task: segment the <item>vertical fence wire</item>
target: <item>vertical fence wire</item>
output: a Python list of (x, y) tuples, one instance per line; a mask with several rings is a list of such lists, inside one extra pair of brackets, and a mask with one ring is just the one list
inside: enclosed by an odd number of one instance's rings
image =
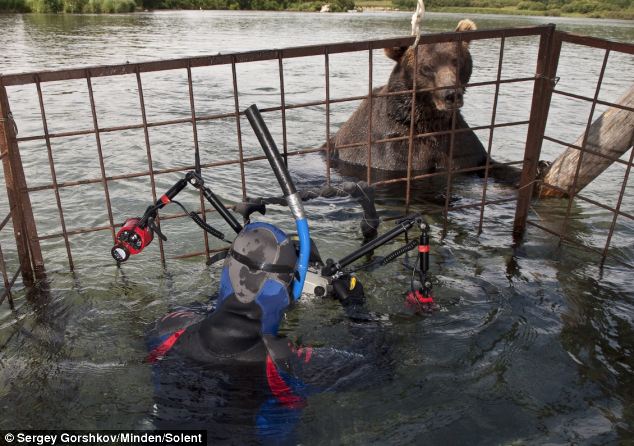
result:
[[(28, 232), (22, 229), (26, 227), (22, 208), (23, 204), (19, 191), (19, 183), (13, 171), (19, 153), (15, 153), (10, 147), (17, 133), (17, 129), (12, 119), (7, 93), (0, 77), (0, 152), (3, 156), (2, 164), (9, 208), (9, 213), (0, 225), (0, 229), (5, 226), (11, 218), (13, 230), (20, 267), (18, 271), (22, 272), (23, 282), (33, 282), (33, 274), (29, 244), (32, 240), (27, 240)], [(36, 254), (32, 253), (35, 261)]]
[(233, 91), (235, 114), (237, 134), (239, 157), (239, 162), (241, 177), (242, 199), (246, 200), (247, 195), (246, 188), (243, 148), (241, 126), (239, 95), (237, 76), (236, 60), (234, 55), (231, 62), (232, 70)]
[(332, 151), (330, 133), (330, 86), (329, 63), (329, 51), (327, 47), (324, 48), (325, 72), (325, 96), (326, 130), (326, 183), (329, 187), (331, 183), (331, 155)]
[(0, 303), (1, 305), (6, 295), (8, 299), (10, 307), (13, 308), (13, 302), (11, 292), (11, 286), (8, 275), (6, 270), (6, 266), (1, 246), (0, 244), (0, 271), (2, 274), (3, 282), (5, 290), (3, 294), (0, 298)]
[[(5, 293), (0, 297), (0, 305), (4, 299), (6, 294), (10, 294), (10, 286), (8, 276), (6, 271), (6, 267), (0, 244), (0, 272), (2, 273), (3, 281), (5, 289)], [(6, 217), (0, 224), (0, 232), (12, 216), (13, 209), (10, 202), (9, 207), (9, 213)], [(8, 148), (3, 152), (3, 144), (0, 148), (0, 162), (6, 157), (8, 157)], [(2, 162), (8, 164), (8, 158)], [(0, 119), (4, 120), (4, 118), (0, 115)], [(3, 130), (1, 127), (0, 131)], [(4, 122), (1, 122), (2, 125)], [(7, 193), (8, 195), (8, 188)]]
[(634, 134), (633, 132), (630, 142), (630, 155), (629, 160), (624, 177), (619, 196), (613, 215), (613, 217), (607, 239), (602, 255), (602, 262), (604, 262), (607, 256), (612, 237), (615, 229), (617, 220), (628, 183), (629, 177), (631, 170), (632, 165), (634, 161), (634, 146)]
[(570, 215), (573, 201), (577, 193), (576, 188), (577, 182), (583, 159), (591, 126), (593, 121), (594, 113), (596, 106), (609, 56), (610, 50), (606, 50), (601, 69), (598, 79), (596, 88), (587, 122), (585, 131), (574, 176), (573, 181), (569, 195), (565, 216), (562, 224), (560, 236), (560, 243), (565, 239), (566, 229)]
[[(200, 163), (199, 141), (198, 138), (197, 125), (193, 87), (191, 65), (191, 59), (190, 64), (187, 68), (188, 86), (191, 116), (195, 156), (195, 168), (197, 172), (201, 164)], [(206, 212), (204, 196), (201, 189), (199, 189), (200, 210), (202, 219), (206, 222)], [(205, 247), (205, 254), (208, 261), (210, 257), (208, 233), (204, 229), (202, 230)], [(202, 171), (197, 173), (202, 174)]]
[(74, 271), (74, 265), (63, 212), (56, 174), (55, 165), (53, 157), (52, 148), (45, 110), (40, 80), (36, 78), (36, 85), (38, 96), (41, 116), (45, 138), (48, 156), (50, 170), (53, 186), (54, 193), (58, 210), (64, 240), (67, 253), (70, 271)]
[[(4, 152), (2, 164), (5, 177), (5, 183), (10, 207), (17, 252), (20, 264), (20, 268), (14, 277), (21, 272), (24, 284), (29, 285), (33, 283), (34, 275), (39, 276), (44, 273), (44, 263), (37, 230), (27, 186), (17, 140), (18, 129), (12, 115), (8, 97), (3, 78), (0, 74), (0, 152)], [(12, 279), (11, 285), (16, 280)]]
[(92, 115), (99, 162), (106, 202), (108, 215), (113, 242), (116, 241), (115, 229), (108, 184), (106, 177), (106, 173), (99, 128), (95, 102), (90, 72), (86, 69), (86, 78)]
[(369, 42), (368, 55), (368, 97), (369, 113), (368, 120), (367, 163), (367, 171), (366, 180), (369, 186), (371, 184), (372, 156), (372, 130), (373, 108), (373, 52), (371, 44)]
[(409, 209), (411, 197), (411, 187), (413, 163), (413, 155), (414, 135), (416, 133), (416, 108), (417, 86), (418, 60), (418, 45), (411, 50), (414, 52), (414, 69), (412, 79), (412, 97), (410, 113), (410, 124), (408, 142), (408, 155), (407, 168), (406, 189), (405, 212), (407, 214), (409, 213)]
[(282, 127), (283, 149), (283, 158), (285, 166), (288, 168), (288, 147), (287, 134), (286, 113), (285, 90), (283, 59), (281, 51), (278, 51), (278, 67), (280, 83), (280, 97), (281, 113)]
[(537, 59), (535, 80), (533, 88), (529, 122), (519, 187), (513, 227), (514, 240), (519, 241), (524, 234), (528, 217), (528, 213), (532, 200), (536, 173), (550, 107), (551, 99), (562, 43), (560, 36), (555, 32), (555, 25), (550, 25), (541, 33)]
[(496, 121), (497, 106), (498, 102), (503, 61), (505, 42), (505, 37), (502, 35), (500, 42), (500, 46), (497, 72), (493, 105), (491, 118), (488, 144), (482, 195), (477, 235), (482, 233), (485, 203), (486, 203), (488, 180), (489, 177), (492, 146), (494, 135), (494, 128)]
[[(144, 99), (143, 88), (140, 70), (137, 66), (136, 74), (137, 86), (140, 105), (146, 150), (151, 186), (151, 190), (154, 204), (157, 200), (156, 186), (153, 165), (147, 118), (146, 109)], [(166, 265), (163, 241), (159, 236), (159, 248), (162, 265)], [(156, 223), (160, 230), (160, 217), (157, 210)]]
[[(458, 110), (453, 106), (451, 120), (451, 131), (449, 137), (450, 138), (448, 159), (446, 168), (447, 172), (447, 177), (445, 202), (443, 212), (443, 221), (442, 238), (446, 237), (448, 226), (449, 205), (451, 200), (453, 176), (453, 158), (455, 142), (456, 124)], [(454, 88), (454, 95), (456, 94), (459, 88), (462, 88), (462, 80), (460, 79), (461, 65), (461, 57), (457, 57), (456, 74)], [(456, 50), (456, 54), (462, 54), (463, 48), (462, 49), (463, 41), (461, 35), (460, 38), (455, 41)]]

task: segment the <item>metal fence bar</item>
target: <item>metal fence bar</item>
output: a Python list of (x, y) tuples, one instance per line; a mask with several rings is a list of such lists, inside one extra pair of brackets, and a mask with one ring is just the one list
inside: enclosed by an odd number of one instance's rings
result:
[[(173, 259), (184, 259), (194, 257), (201, 256), (206, 254), (206, 251), (198, 251), (200, 252), (195, 252), (174, 256)], [(221, 248), (210, 249), (210, 251), (209, 252), (213, 254), (218, 252), (225, 251), (229, 245), (226, 246)]]
[[(46, 144), (50, 170), (57, 207), (63, 234), (64, 234), (64, 239), (70, 270), (74, 270), (74, 265), (70, 245), (67, 234), (63, 210), (59, 190), (57, 187), (57, 181), (55, 165), (53, 157), (52, 148), (50, 138), (46, 137)], [(48, 135), (48, 127), (40, 81), (36, 81), (36, 85), (40, 108), (41, 117), (45, 136)]]
[(0, 151), (7, 155), (2, 160), (6, 188), (10, 211), (13, 222), (13, 229), (23, 282), (28, 285), (33, 282), (34, 276), (44, 272), (44, 265), (31, 206), (29, 195), (26, 189), (26, 181), (18, 145), (16, 141), (17, 128), (12, 116), (6, 90), (3, 84), (3, 77), (0, 75)]
[(11, 218), (11, 210), (4, 219), (0, 223), (0, 231), (3, 229)]
[[(102, 231), (109, 229), (111, 227), (106, 225), (101, 226), (84, 228), (80, 228), (66, 232), (70, 236)], [(185, 217), (189, 217), (189, 214), (182, 212), (181, 213), (171, 214), (165, 214), (161, 216), (161, 220), (163, 221)], [(38, 238), (40, 240), (52, 239), (61, 237), (64, 235), (61, 233), (55, 233), (43, 235)], [(205, 212), (210, 213), (217, 212), (213, 209), (206, 209)], [(202, 213), (199, 209), (199, 211), (195, 211), (197, 215), (202, 215)], [(115, 224), (115, 227), (119, 227), (123, 226), (123, 224)]]
[(372, 161), (372, 130), (373, 108), (373, 51), (369, 46), (368, 51), (368, 97), (369, 115), (368, 120), (367, 165), (366, 181), (370, 186), (372, 183), (371, 179)]
[[(94, 178), (57, 183), (59, 189), (81, 185), (92, 184), (101, 182), (102, 178)], [(154, 169), (152, 174), (157, 175), (179, 172), (184, 172), (195, 169), (195, 165), (187, 165), (178, 167), (163, 169)], [(107, 181), (135, 178), (150, 175), (149, 171), (127, 174), (106, 176)], [(201, 164), (202, 169), (224, 166), (234, 164), (239, 164), (240, 160), (234, 159)], [(287, 152), (288, 157), (301, 155), (310, 153), (325, 152), (325, 148), (315, 148), (311, 149), (303, 149)], [(439, 131), (435, 132), (430, 132), (414, 135), (415, 139), (432, 136), (437, 136), (451, 133), (449, 131)], [(367, 142), (365, 142), (334, 146), (338, 150), (347, 150), (358, 147), (365, 146)], [(529, 121), (519, 121), (497, 124), (493, 128), (527, 125)], [(455, 129), (455, 133), (491, 129), (490, 125), (467, 128), (465, 129)], [(48, 185), (34, 186), (25, 189), (30, 192), (53, 189), (53, 184), (46, 184)], [(382, 143), (400, 141), (410, 138), (407, 136), (375, 140), (374, 143)], [(244, 164), (265, 159), (265, 156), (252, 156), (250, 157), (243, 157)]]
[[(602, 255), (602, 251), (596, 248), (582, 244), (577, 242), (565, 235), (564, 236), (561, 241), (572, 246), (601, 255)], [(542, 230), (548, 233), (559, 237), (560, 235), (558, 232), (548, 228), (528, 219), (527, 224), (533, 226)], [(617, 262), (622, 265), (631, 269), (634, 269), (634, 265), (624, 261), (615, 256), (611, 254), (608, 254), (608, 258), (609, 257)]]
[(634, 219), (634, 215), (619, 210), (587, 197), (580, 195), (576, 195), (576, 199), (577, 198), (583, 201), (606, 210), (610, 212), (630, 219)]
[(239, 157), (239, 162), (241, 177), (241, 187), (243, 200), (246, 200), (247, 195), (246, 188), (243, 148), (240, 115), (240, 108), (237, 78), (237, 72), (235, 58), (232, 63), (232, 77), (233, 85), (234, 107), (234, 114), (236, 123)]
[(21, 272), (21, 269), (18, 269), (14, 274), (9, 282), (8, 288), (5, 291), (1, 297), (0, 295), (0, 305), (3, 303), (4, 299), (8, 297), (10, 304), (11, 309), (14, 309), (14, 305), (11, 293), (11, 290), (15, 284), (16, 281)]
[[(110, 226), (106, 225), (102, 226), (76, 229), (68, 231), (66, 235), (71, 236), (102, 231), (110, 229)], [(436, 176), (446, 175), (446, 172), (436, 172), (438, 173), (425, 174), (414, 176), (410, 179), (415, 180), (428, 178)], [(166, 220), (187, 217), (189, 214), (181, 213), (173, 214), (163, 215), (160, 220)], [(374, 183), (378, 186), (398, 183), (406, 181), (406, 177), (393, 180), (388, 180)], [(63, 233), (46, 234), (38, 237), (38, 241), (63, 237)], [(486, 201), (485, 205), (494, 204), (498, 204), (517, 200), (514, 196), (513, 198), (508, 198), (496, 200), (490, 200)], [(479, 202), (474, 204), (470, 204), (458, 206), (451, 206), (449, 210), (453, 211), (466, 208), (481, 207)], [(475, 167), (455, 170), (455, 173), (472, 173), (485, 168), (483, 167)], [(621, 211), (619, 214), (634, 219), (634, 217)], [(506, 163), (506, 165), (515, 164), (518, 162)], [(216, 211), (207, 209), (207, 213)], [(576, 198), (585, 199), (581, 195)], [(115, 228), (123, 225), (115, 224)], [(216, 252), (212, 248), (209, 253)], [(181, 258), (179, 255), (171, 258)], [(265, 159), (263, 156), (259, 159)]]
[(408, 138), (408, 149), (407, 170), (406, 187), (405, 214), (409, 213), (409, 208), (411, 197), (411, 187), (413, 163), (413, 152), (414, 136), (416, 129), (416, 105), (417, 77), (416, 73), (418, 73), (418, 46), (413, 49), (414, 55), (414, 74), (412, 77), (412, 96), (410, 114), (410, 126)]
[(594, 98), (588, 118), (580, 152), (572, 184), (571, 189), (568, 193), (568, 200), (565, 217), (561, 227), (562, 231), (562, 235), (564, 233), (569, 219), (572, 206), (572, 203), (577, 192), (577, 183), (587, 142), (594, 116), (594, 112), (596, 107), (596, 100), (599, 95), (609, 57), (610, 51), (606, 50), (595, 91)]
[[(633, 165), (632, 163), (606, 154), (598, 152), (592, 149), (586, 148), (585, 152), (592, 155), (603, 158), (612, 162), (613, 163), (618, 163), (624, 165), (625, 167)], [(555, 138), (545, 135), (544, 140), (550, 141), (563, 146), (578, 150), (583, 150), (580, 146), (565, 142)]]
[(627, 111), (634, 112), (634, 108), (623, 105), (624, 104), (613, 103), (606, 101), (600, 100), (597, 98), (590, 98), (586, 96), (576, 94), (567, 92), (560, 90), (555, 89), (553, 92), (554, 93), (564, 96), (588, 102), (597, 103), (595, 104), (603, 105)]
[(88, 70), (87, 69), (86, 76), (92, 115), (98, 155), (102, 178), (101, 178), (104, 190), (107, 208), (109, 222), (111, 227), (111, 234), (114, 243), (116, 241), (116, 237), (114, 227), (114, 222), (108, 184), (106, 177), (106, 173), (98, 122), (91, 78)]
[[(193, 134), (195, 157), (195, 161), (196, 171), (200, 168), (201, 164), (200, 157), (198, 136), (194, 96), (191, 67), (187, 67), (188, 86), (190, 106), (191, 116), (191, 122)], [(200, 203), (200, 213), (202, 214), (202, 218), (206, 223), (205, 201), (201, 188), (198, 192)], [(207, 259), (209, 259), (209, 240), (207, 231), (202, 230)]]
[(11, 287), (8, 275), (7, 276), (6, 266), (1, 246), (0, 244), (0, 272), (2, 275), (4, 286), (4, 293), (0, 300), (0, 304), (1, 304), (5, 296), (8, 296), (8, 299), (10, 307), (13, 308), (13, 302), (11, 292)]
[[(489, 138), (487, 150), (487, 157), (485, 167), (485, 172), (482, 196), (482, 204), (486, 201), (488, 183), (490, 166), (495, 124), (496, 120), (497, 106), (499, 97), (500, 83), (502, 71), (504, 53), (505, 37), (502, 35), (500, 42), (500, 46), (497, 72), (493, 105), (491, 120), (491, 126), (489, 132)], [(480, 214), (478, 226), (478, 235), (482, 233), (484, 213), (484, 205), (482, 205), (480, 209)]]
[(326, 125), (326, 184), (331, 185), (331, 156), (332, 152), (330, 132), (330, 82), (329, 59), (329, 53), (327, 48), (324, 49), (325, 71), (325, 103)]
[[(78, 79), (83, 79), (85, 70), (89, 69), (93, 77), (112, 76), (170, 70), (184, 69), (189, 66), (193, 68), (209, 66), (272, 60), (277, 59), (280, 53), (284, 59), (323, 55), (325, 47), (329, 54), (343, 53), (366, 50), (369, 44), (372, 49), (380, 49), (394, 47), (410, 46), (415, 40), (413, 36), (386, 39), (339, 43), (270, 50), (260, 50), (248, 52), (223, 54), (167, 60), (120, 64), (69, 69), (10, 74), (4, 76), (4, 86), (11, 86), (35, 83), (35, 75), (39, 76), (39, 82), (47, 82)], [(503, 33), (508, 37), (521, 37), (543, 35), (549, 32), (551, 25), (534, 26), (500, 29), (478, 30), (464, 32), (464, 39), (469, 40), (477, 40), (497, 38)], [(456, 33), (450, 32), (421, 35), (419, 44), (426, 44), (453, 41)], [(634, 50), (626, 45), (622, 44), (625, 49)]]
[[(592, 199), (584, 196), (580, 194), (576, 194), (575, 198), (606, 210), (612, 213), (616, 213), (621, 216), (634, 220), (634, 215), (616, 209)], [(542, 186), (558, 191), (565, 194), (569, 192), (557, 186), (552, 185), (548, 183), (542, 183)]]
[[(442, 238), (446, 237), (448, 225), (449, 204), (451, 199), (453, 179), (453, 156), (455, 145), (455, 135), (457, 115), (457, 111), (454, 107), (452, 111), (451, 122), (451, 127), (449, 147), (448, 162), (446, 167), (447, 173), (447, 177), (445, 193), (445, 201), (443, 219)], [(455, 90), (459, 88), (460, 84), (459, 74), (461, 70), (461, 57), (456, 59), (457, 63), (456, 68), (456, 77), (454, 85)], [(455, 41), (456, 54), (461, 54), (461, 49), (462, 41), (461, 38)]]
[(557, 38), (554, 25), (549, 25), (548, 29), (541, 35), (537, 60), (536, 74), (537, 79), (534, 84), (531, 108), (529, 129), (528, 129), (522, 174), (520, 180), (520, 187), (515, 216), (513, 233), (516, 239), (520, 239), (525, 229), (533, 192), (533, 188), (546, 125), (553, 86), (553, 79), (556, 74), (561, 46), (561, 40)]
[[(441, 130), (443, 131), (427, 132), (413, 135), (415, 139), (423, 138), (433, 136), (438, 136), (451, 134), (453, 130)], [(397, 136), (399, 137), (386, 138), (375, 140), (374, 143), (385, 143), (409, 140), (409, 136)], [(485, 126), (480, 126), (458, 129), (454, 129), (454, 133), (466, 132), (490, 129), (491, 125), (483, 125)], [(334, 147), (338, 150), (344, 150), (363, 146), (367, 144), (366, 142), (359, 142), (357, 143), (352, 143)], [(530, 121), (518, 121), (509, 123), (495, 124), (495, 128), (515, 126), (526, 125), (530, 123)]]
[[(142, 118), (145, 144), (150, 178), (153, 203), (157, 201), (156, 185), (154, 176), (151, 146), (147, 121), (146, 109), (144, 99), (143, 89), (141, 75), (140, 71), (136, 71), (137, 86), (140, 108)], [(159, 247), (161, 262), (164, 267), (165, 265), (165, 254), (162, 240), (159, 236)], [(155, 220), (160, 230), (160, 216), (157, 210), (157, 215)]]
[[(615, 209), (613, 217), (605, 246), (602, 255), (602, 261), (605, 261), (616, 225), (617, 220), (628, 183), (632, 163), (634, 160), (634, 148), (630, 149), (630, 154), (629, 165), (627, 166), (620, 192)], [(634, 133), (632, 136), (630, 145), (634, 145)]]
[[(48, 135), (50, 139), (89, 135), (95, 133), (94, 129), (84, 129), (81, 130), (52, 133)], [(191, 123), (191, 118), (178, 118), (176, 119), (148, 122), (147, 126), (148, 128)], [(99, 133), (105, 133), (116, 132), (128, 130), (143, 129), (144, 123), (129, 125), (99, 128)], [(226, 119), (235, 117), (235, 111), (225, 113), (197, 116), (195, 121), (199, 122)], [(285, 105), (284, 111), (287, 110), (305, 108), (326, 105), (326, 100), (317, 100), (302, 103)], [(360, 101), (368, 97), (366, 95), (330, 99), (330, 104)], [(374, 98), (386, 97), (406, 94), (410, 94), (414, 91), (412, 89), (399, 91), (382, 93), (374, 93)], [(17, 142), (28, 142), (46, 139), (46, 135), (33, 135), (17, 138)], [(535, 81), (535, 77), (501, 80), (500, 83), (518, 83), (530, 81)], [(495, 85), (498, 81), (487, 81), (463, 85), (465, 88), (470, 87), (480, 87), (490, 85)], [(266, 113), (283, 111), (281, 106), (279, 107), (267, 107), (260, 110), (262, 113)], [(436, 87), (434, 88), (421, 88), (417, 90), (417, 93), (431, 92), (444, 89), (444, 87)], [(244, 112), (240, 111), (240, 116), (244, 115)]]
[(588, 36), (576, 35), (576, 34), (561, 32), (556, 32), (560, 35), (560, 39), (565, 42), (590, 47), (630, 54), (634, 54), (634, 46), (630, 43), (610, 41)]
[[(449, 174), (445, 171), (422, 174), (411, 177), (411, 180), (414, 181), (423, 179), (427, 179), (440, 176), (445, 176)], [(391, 184), (395, 184), (407, 181), (407, 177), (403, 177), (399, 178), (379, 181), (374, 183), (374, 186), (381, 186)], [(463, 168), (454, 170), (454, 174), (467, 173), (474, 173), (479, 172), (484, 170), (485, 166), (476, 166), (478, 167)], [(503, 163), (499, 163), (500, 166), (521, 164), (521, 161), (514, 161), (516, 162)], [(495, 169), (495, 166), (491, 167)]]
[(283, 150), (283, 158), (285, 166), (288, 167), (288, 144), (287, 137), (286, 114), (285, 89), (284, 77), (283, 60), (281, 52), (278, 52), (278, 68), (280, 83), (280, 103), (282, 126)]

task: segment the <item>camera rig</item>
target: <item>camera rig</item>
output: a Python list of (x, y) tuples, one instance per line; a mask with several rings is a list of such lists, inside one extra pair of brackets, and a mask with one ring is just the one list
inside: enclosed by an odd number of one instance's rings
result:
[[(283, 201), (290, 207), (297, 224), (298, 234), (292, 236), (298, 253), (297, 277), (292, 291), (296, 300), (302, 293), (318, 297), (334, 296), (341, 300), (352, 300), (363, 296), (363, 287), (354, 275), (356, 271), (384, 266), (417, 247), (417, 261), (413, 264), (403, 263), (413, 272), (405, 304), (415, 312), (427, 312), (433, 309), (434, 303), (431, 282), (428, 277), (429, 263), (429, 227), (420, 215), (414, 214), (396, 221), (396, 226), (384, 234), (376, 236), (376, 226), (364, 231), (367, 243), (338, 260), (328, 259), (323, 262), (318, 250), (308, 233), (308, 226), (301, 201), (303, 196), (296, 191), (276, 146), (256, 106), (247, 108), (246, 114), (275, 173), (284, 193)], [(189, 185), (201, 191), (203, 195), (237, 235), (244, 227), (205, 183), (199, 171), (190, 171), (165, 192), (155, 203), (149, 206), (141, 217), (127, 218), (116, 235), (116, 242), (110, 252), (119, 265), (128, 260), (131, 255), (139, 254), (152, 242), (155, 232), (163, 241), (167, 240), (156, 221), (159, 210), (171, 203), (178, 204), (194, 222), (208, 233), (222, 241), (229, 242), (224, 233), (207, 223), (195, 212), (188, 210), (174, 198)], [(376, 257), (362, 265), (351, 269), (351, 264), (364, 257), (370, 257), (374, 251), (415, 227), (421, 231), (419, 237), (383, 257)], [(266, 215), (266, 204), (263, 198), (236, 204), (234, 210), (248, 223), (254, 211)], [(213, 256), (208, 263), (214, 263), (226, 257), (228, 249)], [(367, 204), (362, 204), (366, 213), (368, 209)], [(418, 284), (413, 280), (418, 274)], [(373, 239), (367, 241), (369, 233)]]

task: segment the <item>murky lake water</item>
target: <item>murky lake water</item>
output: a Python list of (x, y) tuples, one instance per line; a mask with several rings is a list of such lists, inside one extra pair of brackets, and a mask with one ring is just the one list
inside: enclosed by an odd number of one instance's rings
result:
[[(633, 316), (632, 270), (612, 260), (600, 269), (596, 255), (557, 244), (559, 239), (529, 228), (524, 245), (511, 247), (512, 203), (486, 208), (483, 235), (475, 235), (479, 211), (451, 212), (448, 236), (440, 241), (442, 220), (432, 215), (432, 270), (440, 311), (425, 318), (406, 314), (402, 302), (409, 278), (397, 263), (370, 274), (361, 274), (371, 309), (389, 316), (389, 322), (367, 333), (388, 340), (392, 379), (378, 387), (312, 396), (298, 428), (301, 444), (626, 444), (634, 443)], [(42, 241), (51, 283), (48, 292), (32, 293), (17, 289), (15, 311), (0, 305), (0, 428), (144, 428), (153, 405), (153, 391), (143, 338), (151, 323), (174, 306), (207, 299), (216, 290), (219, 269), (206, 267), (201, 259), (171, 260), (162, 270), (156, 244), (117, 271), (109, 256), (110, 235), (107, 231), (70, 238), (77, 271), (68, 274), (62, 238)], [(408, 35), (409, 14), (320, 14), (197, 11), (105, 16), (0, 15), (0, 72), (7, 73), (74, 66), (106, 64)], [(345, 348), (355, 336), (337, 303), (307, 300), (289, 314), (283, 332), (305, 343)], [(337, 257), (358, 245), (360, 210), (352, 201), (313, 201), (307, 208), (321, 255)], [(92, 127), (85, 82), (43, 84), (51, 133)], [(95, 98), (101, 127), (140, 122), (135, 77), (94, 80)], [(189, 110), (185, 72), (143, 75), (149, 121), (188, 116)], [(554, 22), (559, 29), (627, 42), (634, 41), (634, 25), (630, 22), (542, 18), (474, 16), (480, 29)], [(558, 75), (560, 89), (593, 97), (604, 52), (565, 45)], [(94, 136), (55, 139), (53, 145), (58, 181), (99, 176)], [(233, 112), (231, 73), (226, 66), (194, 70), (197, 114)], [(256, 102), (262, 107), (279, 105), (279, 82), (276, 62), (238, 65), (241, 107)], [(287, 104), (324, 98), (324, 58), (286, 60), (284, 67)], [(108, 175), (147, 170), (142, 130), (102, 135)], [(107, 223), (100, 184), (60, 190), (70, 229)], [(190, 125), (150, 129), (155, 169), (193, 163)], [(367, 53), (363, 54), (331, 55), (332, 98), (367, 94)], [(546, 133), (572, 143), (585, 126), (591, 105), (555, 96)], [(325, 108), (287, 112), (289, 149), (318, 147), (325, 140)], [(609, 212), (576, 202), (570, 222), (572, 238), (602, 249), (612, 221)], [(235, 120), (229, 119), (198, 126), (203, 162), (234, 158), (237, 153)], [(110, 182), (115, 221), (141, 213), (151, 199), (149, 179)], [(534, 75), (537, 38), (519, 38), (506, 40), (503, 78)], [(43, 133), (34, 87), (8, 89), (21, 137)], [(502, 85), (497, 123), (528, 120), (532, 83)], [(633, 81), (634, 57), (612, 53), (599, 98), (615, 101)], [(169, 220), (165, 225), (167, 256), (199, 249), (203, 239), (189, 222)], [(38, 142), (21, 145), (29, 186), (51, 183), (45, 146)], [(495, 130), (492, 155), (499, 160), (521, 160), (526, 126)], [(470, 125), (489, 125), (494, 87), (479, 87), (468, 91), (464, 113)], [(474, 82), (495, 79), (499, 41), (473, 42)], [(602, 203), (615, 205), (625, 168), (615, 164), (583, 192)], [(238, 167), (225, 167), (205, 172), (214, 192), (233, 203), (241, 197)], [(59, 231), (54, 195), (46, 191), (32, 194), (40, 235)], [(274, 195), (278, 192), (266, 163), (258, 162), (246, 166), (248, 195)], [(634, 264), (634, 223), (619, 217), (611, 251), (622, 261)], [(290, 170), (302, 184), (324, 181), (324, 160), (317, 155), (291, 159)], [(555, 229), (564, 218), (566, 201), (534, 202), (532, 217)], [(455, 180), (455, 205), (479, 200), (483, 180), (470, 177)], [(430, 32), (451, 30), (462, 16), (430, 13), (425, 27)], [(402, 210), (402, 198), (384, 191), (377, 205), (382, 216), (391, 216)], [(389, 73), (391, 62), (376, 51), (374, 82), (382, 85)], [(332, 105), (333, 132), (358, 104)], [(10, 229), (0, 232), (0, 242), (13, 270), (16, 266)], [(288, 211), (270, 208), (266, 220), (292, 230)], [(247, 156), (261, 153), (245, 121), (241, 122)], [(634, 180), (629, 180), (621, 210), (634, 214)], [(513, 190), (491, 182), (491, 198), (513, 197)], [(266, 115), (275, 137), (281, 142), (280, 114)], [(437, 208), (415, 194), (415, 210), (426, 211)], [(158, 190), (168, 187), (178, 175), (159, 175)], [(561, 148), (546, 144), (541, 158), (553, 159)], [(0, 193), (0, 217), (8, 212), (4, 189)], [(198, 200), (193, 194), (182, 200), (194, 209)], [(489, 131), (477, 134), (486, 145)]]

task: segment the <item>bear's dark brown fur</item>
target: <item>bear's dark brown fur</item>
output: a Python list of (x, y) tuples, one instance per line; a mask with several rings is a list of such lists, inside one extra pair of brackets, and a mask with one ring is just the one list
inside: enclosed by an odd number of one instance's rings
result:
[[(416, 89), (437, 88), (433, 91), (416, 93), (415, 134), (448, 130), (452, 129), (452, 113), (456, 110), (456, 128), (469, 128), (459, 110), (463, 106), (464, 85), (468, 83), (472, 72), (472, 62), (468, 41), (418, 45), (418, 71), (416, 75)], [(372, 141), (409, 135), (410, 125), (412, 94), (383, 96), (387, 93), (413, 89), (414, 49), (406, 47), (385, 49), (385, 54), (396, 62), (387, 84), (374, 90), (380, 97), (372, 97)], [(368, 141), (369, 102), (367, 97), (331, 140), (332, 157), (349, 165), (368, 166), (367, 146), (336, 149), (340, 146)], [(450, 134), (414, 138), (412, 166), (414, 171), (429, 172), (447, 168), (450, 145)], [(388, 171), (407, 171), (409, 139), (372, 144), (371, 163), (373, 168)], [(485, 165), (487, 153), (475, 134), (470, 131), (455, 133), (453, 153), (453, 168), (458, 169)], [(455, 31), (476, 30), (475, 24), (469, 20), (461, 20)]]

